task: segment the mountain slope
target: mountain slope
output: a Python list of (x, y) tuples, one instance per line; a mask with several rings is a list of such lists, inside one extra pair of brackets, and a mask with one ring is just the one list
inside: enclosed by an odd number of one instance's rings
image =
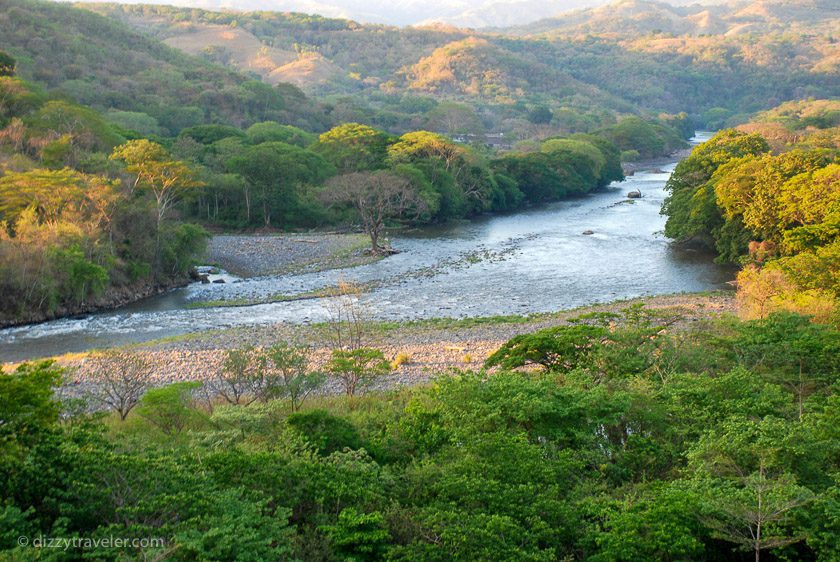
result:
[(171, 5), (209, 10), (267, 11), (312, 13), (327, 17), (349, 19), (364, 22), (403, 26), (417, 25), (433, 21), (473, 28), (523, 24), (566, 11), (605, 4), (609, 0), (367, 0), (363, 2), (355, 0), (159, 0), (146, 3)]
[(205, 122), (227, 122), (242, 125), (271, 118), (322, 129), (327, 121), (315, 105), (294, 89), (278, 90), (218, 65), (190, 56), (179, 50), (171, 48), (112, 19), (67, 5), (27, 0), (0, 0), (0, 45), (18, 60), (18, 72), (22, 77), (102, 111), (115, 110), (144, 114), (156, 120), (164, 132), (175, 133), (182, 128)]
[(840, 5), (831, 0), (736, 0), (716, 5), (694, 4), (682, 7), (656, 0), (620, 0), (609, 5), (566, 13), (521, 26), (503, 29), (503, 33), (524, 36), (536, 35), (561, 36), (576, 36), (591, 35), (629, 38), (652, 33), (695, 36), (706, 34), (774, 33), (794, 30), (812, 35), (836, 33), (840, 16)]

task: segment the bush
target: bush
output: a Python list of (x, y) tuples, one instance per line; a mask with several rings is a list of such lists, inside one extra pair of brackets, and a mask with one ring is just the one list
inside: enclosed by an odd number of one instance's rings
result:
[(312, 410), (305, 412), (300, 412), (290, 415), (287, 421), (288, 425), (298, 432), (324, 456), (346, 448), (357, 449), (362, 446), (362, 440), (353, 424), (342, 418), (335, 416), (324, 410)]
[(65, 249), (55, 248), (49, 254), (57, 277), (63, 281), (59, 285), (63, 300), (73, 303), (80, 303), (90, 296), (98, 296), (103, 292), (109, 281), (108, 271), (103, 267), (93, 263), (87, 259), (79, 246), (75, 245)]
[(205, 254), (210, 235), (202, 226), (186, 223), (182, 223), (167, 229), (164, 234), (163, 246), (161, 250), (163, 270), (177, 277), (185, 276), (193, 266), (197, 264), (197, 259)]
[(544, 329), (534, 333), (517, 336), (506, 343), (486, 360), (485, 367), (499, 366), (504, 369), (511, 369), (537, 363), (549, 370), (562, 368), (571, 369), (581, 363), (589, 354), (595, 344), (608, 335), (608, 330), (602, 327), (582, 325), (580, 326), (563, 326)]
[(192, 381), (175, 383), (164, 387), (149, 390), (142, 398), (136, 412), (167, 435), (174, 435), (180, 433), (194, 420), (198, 417), (198, 412), (192, 408), (193, 399), (192, 392), (201, 386), (201, 383)]

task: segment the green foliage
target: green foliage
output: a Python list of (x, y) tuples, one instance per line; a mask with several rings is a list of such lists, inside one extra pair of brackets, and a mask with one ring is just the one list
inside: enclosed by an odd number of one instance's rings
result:
[(62, 291), (68, 292), (71, 299), (78, 302), (82, 302), (89, 296), (97, 296), (102, 294), (109, 280), (108, 272), (105, 268), (89, 261), (85, 256), (80, 247), (76, 245), (65, 249), (61, 248), (54, 249), (48, 253), (48, 259), (54, 262), (56, 270), (64, 277), (56, 281), (62, 286)]
[[(668, 215), (664, 234), (679, 241), (698, 241), (717, 250), (719, 261), (747, 264), (738, 276), (739, 296), (744, 317), (765, 317), (774, 311), (786, 310), (811, 314), (825, 320), (835, 310), (839, 284), (830, 262), (835, 252), (840, 204), (840, 177), (836, 150), (810, 145), (809, 136), (818, 134), (836, 148), (837, 129), (816, 133), (783, 130), (784, 151), (771, 154), (769, 141), (778, 145), (779, 138), (759, 122), (746, 127), (762, 133), (747, 134), (733, 130), (722, 131), (693, 151), (690, 157), (680, 162), (667, 185), (670, 192), (661, 212)], [(800, 118), (792, 118), (794, 126), (802, 126)], [(793, 110), (808, 111), (794, 104)]]
[(379, 378), (391, 372), (390, 363), (385, 357), (381, 350), (363, 347), (358, 349), (346, 350), (334, 350), (326, 367), (327, 372), (339, 378), (347, 396), (354, 396), (357, 391), (364, 390)]
[(605, 508), (603, 528), (595, 538), (599, 553), (590, 559), (598, 561), (675, 560), (700, 560), (704, 554), (704, 532), (697, 516), (701, 502), (696, 493), (688, 486), (655, 484), (647, 489), (642, 489), (639, 494), (617, 500), (616, 505)]
[(316, 136), (296, 127), (288, 125), (284, 125), (274, 122), (269, 121), (254, 124), (246, 130), (246, 135), (250, 143), (254, 145), (261, 144), (267, 142), (281, 142), (306, 148), (310, 146), (317, 140)]
[(650, 158), (662, 154), (667, 154), (686, 145), (675, 130), (663, 124), (644, 120), (637, 117), (626, 117), (615, 125), (602, 129), (598, 133), (611, 141), (621, 150), (637, 150), (642, 158)]
[(545, 124), (550, 123), (553, 117), (552, 111), (547, 106), (536, 106), (528, 112), (528, 120), (534, 124)]
[(227, 125), (198, 125), (182, 129), (179, 134), (179, 137), (188, 137), (203, 145), (210, 145), (225, 138), (234, 137), (243, 138), (246, 136), (243, 131), (235, 127)]
[(199, 415), (192, 407), (193, 398), (191, 393), (202, 385), (198, 382), (178, 382), (164, 387), (152, 389), (145, 393), (135, 411), (165, 434), (170, 435), (176, 435), (185, 429)]
[(10, 76), (14, 76), (17, 63), (15, 59), (10, 55), (4, 51), (0, 51), (0, 77)]
[(759, 135), (748, 135), (732, 130), (726, 130), (718, 133), (710, 140), (696, 148), (689, 157), (680, 162), (665, 187), (670, 193), (663, 206), (662, 213), (668, 216), (664, 233), (669, 237), (684, 240), (694, 237), (710, 236), (711, 232), (720, 227), (723, 222), (714, 198), (714, 190), (707, 184), (719, 167), (735, 159), (759, 155), (769, 151), (769, 144)]
[(567, 187), (564, 181), (564, 177), (553, 166), (549, 155), (542, 153), (522, 153), (524, 154), (507, 155), (493, 160), (492, 165), (497, 174), (502, 174), (513, 179), (517, 188), (523, 195), (526, 200), (535, 203), (546, 202), (559, 199), (567, 194)]
[(70, 135), (74, 143), (87, 150), (105, 152), (109, 151), (123, 140), (103, 117), (91, 109), (62, 101), (49, 101), (30, 116), (25, 121), (33, 134), (46, 136), (51, 135)]
[(0, 98), (4, 101), (0, 105), (0, 124), (5, 125), (11, 118), (24, 116), (43, 103), (43, 97), (32, 86), (21, 80), (11, 76), (0, 76)]
[(8, 457), (18, 454), (20, 448), (34, 446), (43, 435), (58, 423), (59, 408), (53, 397), (54, 388), (58, 386), (64, 371), (48, 360), (37, 364), (22, 364), (11, 373), (0, 376), (0, 396), (4, 397), (0, 405), (0, 446), (2, 446), (2, 459), (4, 463), (8, 462)]
[(386, 552), (390, 537), (385, 525), (384, 516), (380, 512), (368, 513), (358, 513), (355, 508), (350, 507), (342, 510), (336, 524), (324, 527), (324, 531), (334, 545), (335, 551), (338, 555), (348, 562), (381, 560)]
[(163, 271), (176, 278), (184, 278), (206, 253), (207, 245), (211, 235), (201, 226), (187, 223), (181, 223), (164, 229), (162, 236), (161, 261)]
[[(357, 398), (324, 397), (292, 414), (286, 400), (216, 408), (205, 424), (191, 397), (195, 382), (149, 390), (137, 415), (115, 426), (76, 412), (61, 420), (53, 390), (62, 372), (48, 363), (25, 365), (0, 378), (0, 489), (5, 501), (0, 511), (2, 556), (20, 556), (15, 539), (22, 534), (72, 532), (80, 536), (164, 537), (166, 544), (141, 550), (146, 558), (253, 560), (273, 559), (406, 560), (736, 560), (757, 554), (763, 559), (831, 560), (836, 552), (837, 466), (839, 459), (836, 328), (790, 314), (747, 323), (726, 318), (698, 326), (674, 324), (675, 317), (632, 307), (622, 314), (587, 315), (556, 335), (566, 361), (555, 360), (553, 371), (447, 373), (427, 385)], [(299, 352), (280, 344), (264, 372), (267, 377), (283, 366), (299, 372)], [(138, 556), (138, 551), (86, 550), (93, 557)]]
[(338, 126), (320, 135), (317, 144), (312, 147), (337, 169), (339, 173), (380, 169), (384, 167), (389, 141), (388, 135), (371, 127), (355, 123), (347, 123)]
[(309, 366), (310, 358), (309, 350), (304, 347), (293, 347), (284, 342), (271, 346), (265, 353), (269, 373), (268, 396), (274, 398), (280, 397), (287, 398), (293, 411), (298, 411), (307, 397), (324, 383), (326, 378), (325, 374), (319, 371), (311, 371)]
[(359, 449), (363, 443), (354, 425), (345, 419), (335, 416), (324, 410), (310, 410), (310, 411), (295, 413), (289, 416), (287, 420), (288, 425), (297, 431), (322, 455), (326, 456), (346, 448), (353, 449)]
[(133, 31), (129, 26), (80, 8), (26, 0), (11, 0), (4, 7), (5, 20), (0, 32), (0, 42), (17, 60), (17, 75), (36, 82), (56, 92), (61, 97), (68, 97), (88, 106), (147, 114), (156, 120), (166, 133), (176, 136), (182, 128), (211, 123), (231, 123), (238, 126), (269, 120), (308, 126), (321, 131), (329, 126), (329, 120), (321, 108), (293, 86), (273, 87), (171, 48), (145, 34)]
[(591, 353), (594, 346), (607, 336), (608, 331), (600, 326), (564, 326), (545, 329), (532, 334), (517, 336), (505, 344), (487, 359), (486, 367), (500, 366), (504, 369), (511, 369), (532, 364), (540, 365), (548, 369), (573, 369)]
[[(282, 226), (294, 223), (296, 215), (300, 212), (302, 204), (302, 188), (307, 185), (319, 184), (332, 175), (335, 169), (317, 153), (292, 145), (280, 142), (267, 142), (248, 148), (227, 163), (230, 170), (240, 174), (257, 193), (257, 204), (261, 207), (264, 226), (272, 226), (272, 218)], [(250, 216), (245, 218), (250, 222)]]

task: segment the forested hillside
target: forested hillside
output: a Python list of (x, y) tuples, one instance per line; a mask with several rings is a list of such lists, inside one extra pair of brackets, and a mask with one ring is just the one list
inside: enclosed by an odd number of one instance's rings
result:
[(277, 88), (188, 55), (143, 35), (116, 21), (64, 4), (23, 0), (0, 0), (0, 46), (18, 60), (18, 75), (69, 99), (104, 112), (109, 120), (126, 128), (140, 131), (145, 134), (173, 135), (185, 127), (211, 122), (223, 122), (242, 126), (272, 118), (321, 131), (331, 122), (320, 107), (291, 85)]
[(836, 21), (840, 16), (840, 8), (830, 0), (747, 0), (711, 3), (687, 2), (683, 5), (654, 0), (621, 0), (604, 6), (570, 12), (524, 25), (505, 29), (506, 33), (521, 35), (569, 36), (594, 35), (637, 39), (645, 35), (698, 36), (722, 36), (782, 34), (787, 33), (802, 34), (813, 37), (830, 35), (836, 31)]
[(744, 314), (760, 318), (775, 310), (791, 310), (809, 314), (826, 320), (836, 316), (840, 285), (840, 101), (809, 101), (789, 103), (760, 115), (756, 121), (733, 130), (721, 131), (712, 139), (694, 150), (691, 156), (680, 163), (668, 184), (671, 194), (662, 211), (668, 216), (665, 233), (672, 238), (685, 242), (698, 242), (714, 245), (721, 261), (731, 261), (745, 266), (738, 277), (738, 287)]
[[(612, 112), (687, 112), (701, 125), (717, 126), (721, 114), (746, 121), (746, 114), (805, 96), (829, 97), (837, 94), (838, 46), (832, 38), (838, 20), (835, 8), (815, 2), (797, 5), (778, 0), (747, 6), (741, 3), (711, 8), (709, 14), (698, 16), (697, 8), (675, 8), (652, 2), (626, 2), (526, 28), (485, 33), (441, 27), (403, 29), (293, 14), (265, 13), (218, 13), (167, 7), (103, 5), (91, 7), (190, 52), (274, 80), (291, 80), (310, 93), (355, 95), (371, 106), (366, 110), (356, 105), (355, 110), (377, 113), (382, 122), (413, 111), (406, 97), (419, 95), (463, 102), (479, 109), (479, 116), (493, 129), (515, 130), (517, 119), (524, 120), (523, 104), (543, 104), (553, 110), (589, 114), (605, 110)], [(724, 24), (703, 26), (717, 12)], [(574, 21), (586, 21), (586, 29), (576, 27)], [(334, 100), (342, 107), (347, 100)]]
[(63, 100), (49, 99), (40, 89), (14, 76), (15, 60), (0, 51), (0, 169), (0, 306), (0, 325), (25, 321), (36, 321), (103, 307), (112, 307), (138, 299), (172, 285), (185, 282), (196, 257), (201, 255), (208, 234), (200, 227), (182, 223), (170, 212), (182, 197), (203, 186), (190, 164), (174, 159), (165, 148), (149, 141), (127, 141), (122, 131), (92, 109)]

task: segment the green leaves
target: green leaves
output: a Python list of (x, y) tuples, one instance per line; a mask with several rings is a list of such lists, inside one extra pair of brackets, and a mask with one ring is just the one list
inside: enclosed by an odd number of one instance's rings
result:
[(338, 126), (320, 135), (317, 143), (313, 148), (335, 167), (339, 173), (344, 173), (374, 170), (384, 168), (390, 140), (386, 133), (365, 125), (354, 123), (347, 123)]
[(191, 393), (202, 385), (198, 382), (178, 382), (164, 387), (151, 389), (145, 393), (136, 409), (136, 412), (164, 433), (171, 436), (175, 435), (186, 429), (189, 424), (199, 416), (198, 412), (192, 408), (193, 397)]
[(357, 562), (382, 560), (390, 540), (390, 536), (384, 525), (384, 516), (380, 512), (366, 513), (359, 513), (355, 508), (349, 507), (342, 510), (338, 517), (336, 524), (321, 527), (334, 546), (336, 554), (347, 562)]
[[(1, 379), (0, 419), (0, 487), (8, 501), (0, 510), (0, 521), (16, 530), (78, 536), (164, 537), (165, 546), (118, 553), (185, 560), (337, 559), (342, 560), (536, 560), (581, 559), (605, 561), (729, 559), (737, 549), (757, 552), (759, 557), (834, 559), (838, 514), (836, 470), (840, 458), (835, 329), (790, 315), (759, 322), (714, 322), (697, 329), (702, 339), (677, 323), (675, 314), (632, 308), (621, 314), (589, 314), (557, 333), (553, 348), (575, 371), (447, 373), (426, 386), (357, 398), (321, 397), (317, 406), (289, 414), (289, 405), (273, 402), (217, 408), (206, 424), (192, 400), (193, 383), (180, 383), (148, 392), (139, 411), (123, 424), (61, 423), (50, 392), (60, 372), (49, 364), (27, 365)], [(266, 377), (304, 375), (308, 363), (302, 350), (282, 344), (265, 351), (247, 349), (231, 355), (231, 366), (249, 371), (255, 358)], [(331, 372), (362, 377), (387, 369), (382, 352), (363, 348), (333, 354)], [(0, 533), (0, 547), (14, 548), (14, 534)], [(805, 383), (799, 409), (800, 373)], [(165, 434), (150, 433), (147, 423)], [(96, 558), (115, 554), (95, 551)]]
[(379, 378), (388, 374), (391, 370), (390, 362), (386, 359), (381, 350), (363, 347), (351, 350), (334, 350), (329, 361), (326, 366), (326, 371), (340, 380), (347, 396), (354, 396), (357, 391), (366, 389)]
[(3, 455), (12, 454), (20, 447), (27, 447), (36, 444), (42, 434), (55, 428), (58, 421), (59, 408), (53, 397), (54, 390), (60, 383), (64, 371), (49, 360), (38, 363), (25, 363), (9, 374), (0, 374), (0, 447)]
[(570, 370), (575, 368), (585, 357), (593, 351), (593, 347), (609, 334), (608, 330), (602, 327), (582, 325), (583, 326), (564, 326), (546, 329), (530, 334), (514, 337), (486, 360), (486, 367), (500, 366), (505, 369), (511, 369), (537, 363), (549, 370), (560, 369)]

